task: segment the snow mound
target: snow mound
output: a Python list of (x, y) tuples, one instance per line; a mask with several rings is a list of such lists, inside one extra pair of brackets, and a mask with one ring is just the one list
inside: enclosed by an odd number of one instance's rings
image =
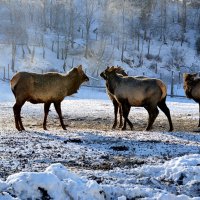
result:
[[(8, 177), (6, 181), (0, 181), (0, 199), (6, 200), (21, 199), (23, 200), (28, 199), (45, 199), (66, 200), (70, 199), (77, 200), (108, 200), (113, 199), (124, 200), (137, 198), (144, 199), (156, 199), (165, 200), (169, 199), (174, 200), (178, 199), (185, 200), (200, 200), (199, 194), (200, 178), (200, 155), (194, 154), (196, 155), (186, 155), (182, 157), (176, 158), (159, 165), (148, 165), (134, 169), (130, 169), (130, 173), (132, 173), (133, 179), (126, 182), (123, 187), (116, 184), (109, 183), (100, 185), (96, 181), (83, 178), (73, 173), (61, 164), (53, 164), (47, 168), (44, 172), (26, 172), (14, 174)], [(115, 169), (115, 174), (120, 174), (120, 170)], [(167, 188), (171, 185), (171, 189)], [(109, 173), (113, 173), (111, 170)], [(179, 191), (177, 191), (177, 186)]]
[(200, 180), (200, 172), (199, 174), (200, 166), (200, 156), (196, 154), (192, 155), (186, 155), (182, 157), (178, 157), (166, 162), (162, 165), (154, 166), (144, 166), (139, 170), (140, 174), (151, 177), (168, 180), (168, 181), (175, 182), (180, 185), (190, 184), (194, 182), (194, 180)]
[(0, 195), (0, 199), (16, 199), (13, 197), (17, 197), (22, 200), (29, 199), (46, 199), (65, 200), (72, 199), (76, 200), (80, 199), (85, 200), (104, 200), (104, 195), (103, 195), (101, 186), (94, 181), (90, 180), (84, 180), (80, 178), (74, 174), (68, 171), (65, 167), (60, 164), (53, 164), (44, 171), (46, 172), (24, 172), (11, 175), (7, 178), (6, 182), (0, 182)]

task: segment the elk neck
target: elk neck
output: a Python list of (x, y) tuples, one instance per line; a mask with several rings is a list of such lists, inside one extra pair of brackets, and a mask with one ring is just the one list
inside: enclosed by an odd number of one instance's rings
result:
[(77, 92), (80, 87), (80, 86), (82, 83), (81, 79), (78, 74), (76, 76), (72, 76), (68, 75), (65, 76), (65, 85), (67, 92), (67, 96), (71, 95), (75, 93), (77, 93)]
[(121, 82), (121, 78), (115, 74), (110, 74), (106, 82), (106, 85), (108, 89), (111, 94), (115, 94), (114, 93), (116, 89), (120, 83)]

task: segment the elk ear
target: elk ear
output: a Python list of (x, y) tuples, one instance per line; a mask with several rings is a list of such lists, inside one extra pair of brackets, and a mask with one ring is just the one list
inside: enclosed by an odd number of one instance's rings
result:
[(198, 76), (198, 73), (193, 73), (194, 78), (195, 77)]
[(79, 65), (77, 69), (79, 70), (77, 71), (81, 71), (82, 69), (82, 65)]
[(109, 71), (113, 71), (115, 68), (116, 67), (112, 66)]

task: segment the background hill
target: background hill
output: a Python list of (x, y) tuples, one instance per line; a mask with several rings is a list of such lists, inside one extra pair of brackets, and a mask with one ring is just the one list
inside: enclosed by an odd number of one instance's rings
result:
[[(196, 72), (200, 71), (199, 65), (200, 61), (198, 54), (200, 25), (200, 2), (197, 0), (140, 0), (100, 0), (102, 1), (94, 0), (42, 0), (30, 1), (18, 0), (14, 1), (0, 0), (0, 74), (3, 74), (4, 67), (9, 66), (13, 72), (21, 70), (41, 72), (50, 71), (58, 71), (63, 72), (78, 64), (82, 64), (88, 73), (94, 77), (98, 77), (100, 72), (108, 65), (118, 65), (123, 66), (128, 73), (132, 75), (139, 75), (144, 74), (153, 77), (160, 78), (169, 83), (174, 70), (175, 82), (182, 82), (182, 72)], [(96, 82), (94, 80), (91, 84), (101, 85), (102, 81)]]

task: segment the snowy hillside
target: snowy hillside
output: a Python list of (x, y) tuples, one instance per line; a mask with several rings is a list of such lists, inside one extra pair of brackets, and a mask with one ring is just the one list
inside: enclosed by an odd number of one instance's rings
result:
[[(101, 71), (108, 65), (120, 65), (131, 75), (145, 75), (160, 78), (168, 84), (171, 82), (172, 71), (174, 71), (175, 83), (182, 83), (182, 72), (199, 72), (200, 60), (198, 54), (197, 44), (199, 35), (199, 3), (197, 0), (181, 1), (174, 1), (166, 0), (160, 1), (154, 0), (148, 1), (144, 0), (140, 1), (114, 1), (106, 0), (98, 1), (89, 0), (75, 1), (77, 0), (63, 1), (46, 0), (42, 1), (16, 1), (1, 1), (0, 12), (1, 27), (0, 32), (0, 75), (6, 67), (6, 75), (8, 64), (11, 70), (10, 74), (21, 70), (42, 72), (51, 71), (57, 71), (61, 72), (68, 71), (71, 67), (82, 64), (88, 73), (94, 77), (98, 77)], [(89, 84), (96, 85), (103, 85), (102, 81), (94, 81)]]

